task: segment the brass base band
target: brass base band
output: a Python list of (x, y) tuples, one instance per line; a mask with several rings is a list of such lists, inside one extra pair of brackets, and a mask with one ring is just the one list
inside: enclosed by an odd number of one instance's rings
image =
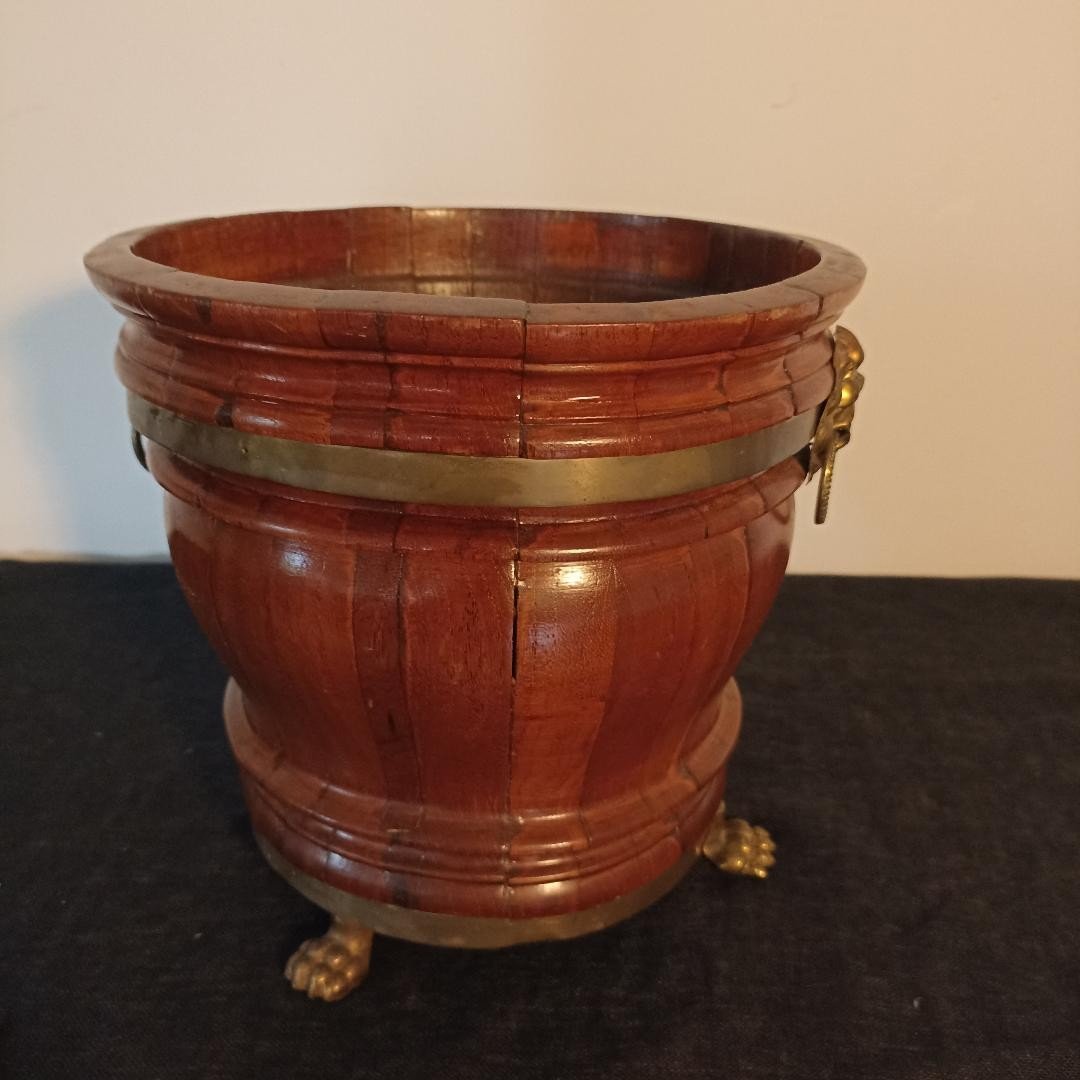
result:
[(302, 442), (191, 421), (129, 392), (128, 413), (134, 429), (157, 444), (191, 461), (226, 471), (315, 491), (387, 501), (469, 506), (556, 507), (657, 499), (747, 479), (808, 448), (818, 422), (819, 409), (803, 412), (777, 425), (721, 442), (653, 454), (544, 460), (515, 457), (470, 456)]
[(570, 939), (606, 928), (635, 914), (659, 899), (677, 884), (697, 860), (699, 852), (692, 850), (648, 884), (605, 903), (582, 910), (558, 915), (518, 918), (478, 917), (426, 912), (361, 898), (315, 879), (292, 865), (262, 837), (256, 834), (257, 844), (272, 868), (294, 888), (313, 903), (339, 918), (356, 920), (377, 933), (418, 943), (449, 947), (492, 949), (530, 942)]

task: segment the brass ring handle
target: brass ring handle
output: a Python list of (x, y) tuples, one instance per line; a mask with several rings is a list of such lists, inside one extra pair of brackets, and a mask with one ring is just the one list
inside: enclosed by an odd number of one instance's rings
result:
[(841, 326), (837, 326), (834, 335), (834, 347), (832, 361), (835, 374), (834, 384), (823, 410), (810, 447), (810, 463), (808, 479), (820, 470), (821, 474), (815, 514), (815, 523), (822, 524), (827, 516), (837, 452), (850, 442), (855, 403), (864, 384), (864, 376), (857, 370), (865, 355), (854, 333)]

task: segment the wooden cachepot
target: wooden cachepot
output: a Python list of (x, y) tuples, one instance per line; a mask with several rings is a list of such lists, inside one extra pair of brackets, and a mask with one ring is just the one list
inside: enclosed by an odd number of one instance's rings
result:
[(207, 219), (122, 234), (94, 248), (85, 261), (93, 282), (127, 318), (116, 353), (140, 456), (165, 491), (169, 544), (178, 577), (198, 620), (231, 673), (224, 717), (259, 843), (273, 867), (335, 918), (328, 935), (304, 945), (287, 968), (294, 985), (327, 1000), (344, 995), (366, 972), (373, 931), (430, 943), (485, 947), (582, 934), (632, 914), (671, 887), (702, 851), (727, 868), (764, 876), (773, 848), (764, 831), (723, 819), (721, 797), (742, 708), (732, 673), (772, 604), (789, 556), (793, 491), (846, 441), (861, 355), (851, 335), (831, 328), (864, 279), (858, 258), (825, 242), (699, 221), (564, 211), (364, 208)]

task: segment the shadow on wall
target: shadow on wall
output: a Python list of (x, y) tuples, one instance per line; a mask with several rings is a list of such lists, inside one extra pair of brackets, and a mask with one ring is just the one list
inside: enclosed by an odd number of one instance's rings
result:
[(51, 523), (44, 536), (18, 537), (17, 547), (32, 553), (68, 555), (164, 556), (165, 542), (159, 489), (137, 465), (131, 453), (123, 390), (113, 371), (112, 359), (121, 317), (87, 285), (73, 288), (27, 308), (9, 327), (11, 365), (7, 375), (13, 382), (14, 422), (29, 459), (16, 500), (48, 504), (37, 517)]

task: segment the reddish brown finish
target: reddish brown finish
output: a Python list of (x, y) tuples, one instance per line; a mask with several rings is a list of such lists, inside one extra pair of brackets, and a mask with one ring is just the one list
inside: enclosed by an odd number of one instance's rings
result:
[[(417, 506), (327, 495), (213, 471), (151, 446), (148, 464), (166, 491), (169, 540), (178, 575), (199, 621), (233, 674), (225, 715), (255, 827), (288, 860), (312, 876), (362, 896), (429, 911), (488, 916), (553, 915), (605, 902), (649, 882), (697, 844), (719, 802), (741, 712), (732, 672), (766, 615), (784, 573), (792, 527), (792, 495), (806, 471), (794, 458), (744, 482), (649, 502), (533, 510)], [(99, 247), (87, 258), (92, 278), (128, 316), (116, 362), (126, 387), (189, 420), (304, 441), (470, 455), (548, 457), (646, 454), (725, 440), (818, 407), (832, 386), (828, 329), (863, 278), (859, 260), (826, 244), (710, 223), (566, 212), (372, 209), (205, 220), (125, 235)]]
[(825, 400), (830, 352), (825, 332), (862, 282), (860, 260), (832, 245), (730, 226), (668, 219), (542, 211), (366, 209), (216, 219), (127, 234), (98, 247), (87, 259), (92, 278), (131, 319), (122, 336), (118, 365), (124, 383), (149, 400), (196, 420), (308, 441), (494, 456), (556, 457), (650, 453), (716, 441), (765, 427)]

